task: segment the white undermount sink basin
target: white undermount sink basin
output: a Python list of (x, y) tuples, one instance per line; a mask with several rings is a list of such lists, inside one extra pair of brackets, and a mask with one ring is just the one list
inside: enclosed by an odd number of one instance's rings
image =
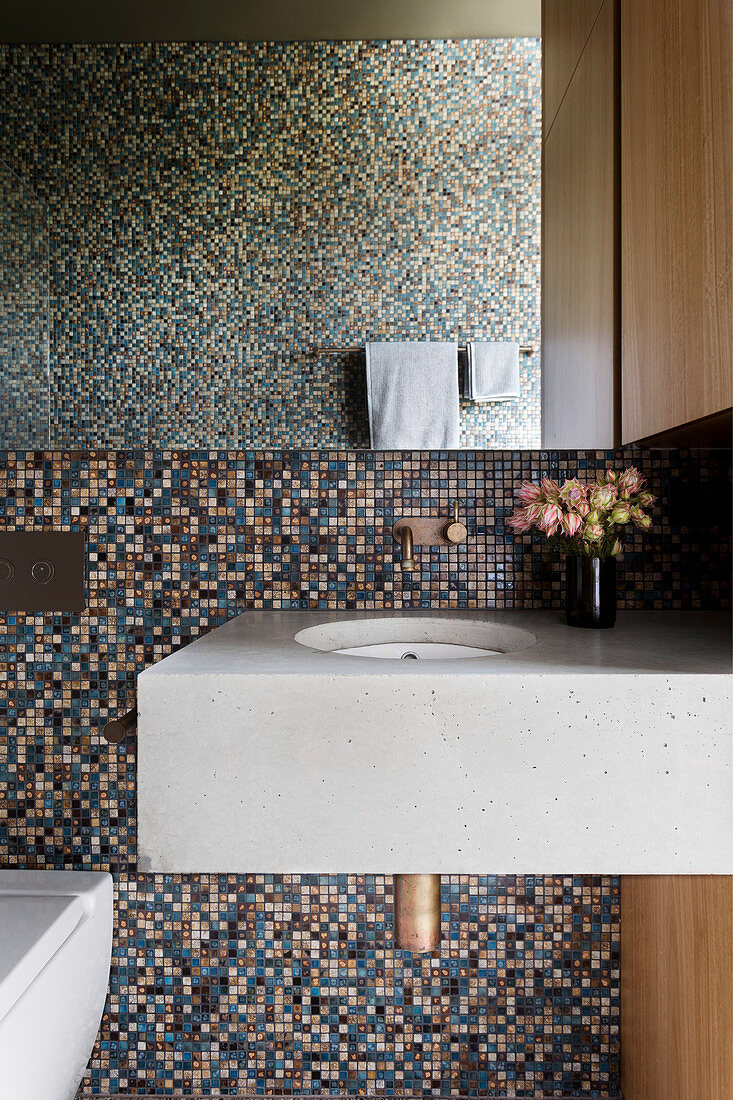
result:
[(430, 617), (412, 618), (382, 616), (378, 618), (329, 622), (301, 630), (295, 636), (295, 641), (302, 645), (335, 655), (410, 661), (417, 660), (447, 660), (487, 658), (528, 648), (536, 643), (535, 635), (520, 628), (486, 621)]
[(414, 660), (447, 660), (485, 657), (498, 654), (504, 651), (494, 649), (482, 648), (460, 644), (433, 642), (383, 642), (334, 650), (330, 652), (340, 655), (387, 659)]

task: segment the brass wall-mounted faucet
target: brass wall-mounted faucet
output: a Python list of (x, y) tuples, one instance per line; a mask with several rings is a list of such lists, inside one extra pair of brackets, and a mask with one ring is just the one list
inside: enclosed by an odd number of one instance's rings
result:
[(444, 545), (455, 546), (467, 541), (468, 533), (467, 527), (459, 518), (459, 501), (454, 501), (452, 507), (452, 518), (447, 521), (438, 517), (414, 517), (398, 520), (393, 527), (394, 537), (401, 543), (401, 569), (408, 572), (415, 570), (414, 547), (421, 545)]
[(411, 527), (406, 523), (400, 530), (401, 552), (401, 567), (403, 571), (414, 571), (415, 567), (413, 544), (413, 535)]

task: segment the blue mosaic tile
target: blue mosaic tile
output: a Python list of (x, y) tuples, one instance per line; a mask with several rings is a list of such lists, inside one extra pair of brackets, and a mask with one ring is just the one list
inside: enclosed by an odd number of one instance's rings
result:
[[(52, 447), (170, 446), (367, 446), (364, 356), (310, 355), (312, 346), (362, 344), (365, 339), (516, 339), (539, 348), (540, 52), (535, 38), (457, 41), (1, 46), (0, 154), (50, 207)], [(522, 356), (520, 401), (485, 405), (462, 403), (462, 447), (538, 446), (540, 421), (540, 355)], [(1, 412), (0, 445), (26, 446), (38, 443)]]
[[(120, 886), (110, 994), (86, 1087), (170, 1095), (178, 1088), (229, 1095), (300, 1092), (432, 1096), (606, 1096), (618, 1093), (619, 934), (619, 881), (613, 877), (445, 876), (442, 883), (443, 943), (439, 952), (421, 957), (393, 947), (392, 878), (375, 875), (141, 876)], [(119, 1020), (135, 1020), (131, 1035), (120, 1034)]]
[[(0, 862), (7, 866), (110, 869), (116, 877), (117, 902), (111, 992), (85, 1085), (96, 1092), (175, 1094), (183, 1090), (297, 1092), (540, 1097), (613, 1095), (618, 1083), (618, 884), (614, 878), (466, 877), (444, 879), (444, 936), (440, 954), (417, 960), (395, 951), (392, 939), (391, 880), (383, 876), (158, 876), (138, 874), (136, 851), (136, 743), (110, 748), (99, 735), (106, 718), (132, 705), (137, 672), (247, 607), (562, 607), (563, 566), (536, 538), (513, 536), (504, 525), (520, 481), (545, 475), (592, 477), (596, 469), (637, 464), (657, 497), (653, 532), (633, 532), (619, 569), (619, 603), (625, 608), (730, 607), (730, 538), (723, 521), (673, 515), (673, 489), (701, 499), (730, 479), (730, 455), (724, 452), (483, 452), (390, 454), (367, 451), (142, 451), (0, 452), (0, 527), (87, 529), (89, 606), (84, 615), (0, 613)], [(418, 550), (420, 570), (410, 578), (399, 572), (390, 528), (397, 515), (446, 514), (456, 498), (469, 525), (469, 542), (455, 549)]]
[(46, 207), (0, 159), (0, 445), (11, 442), (15, 445), (42, 448), (49, 445), (50, 424), (49, 332), (48, 213)]

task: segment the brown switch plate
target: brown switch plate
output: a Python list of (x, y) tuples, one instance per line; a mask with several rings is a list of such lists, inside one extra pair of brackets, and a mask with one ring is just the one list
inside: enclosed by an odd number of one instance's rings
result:
[(84, 532), (56, 532), (0, 531), (0, 610), (37, 612), (50, 611), (79, 612), (85, 610), (85, 551), (86, 541)]

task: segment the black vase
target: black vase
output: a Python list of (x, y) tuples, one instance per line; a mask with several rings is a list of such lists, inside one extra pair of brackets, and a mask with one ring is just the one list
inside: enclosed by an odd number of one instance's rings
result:
[(614, 625), (616, 618), (616, 559), (612, 557), (605, 559), (575, 555), (568, 555), (566, 577), (566, 621), (569, 626), (588, 628), (608, 628)]

